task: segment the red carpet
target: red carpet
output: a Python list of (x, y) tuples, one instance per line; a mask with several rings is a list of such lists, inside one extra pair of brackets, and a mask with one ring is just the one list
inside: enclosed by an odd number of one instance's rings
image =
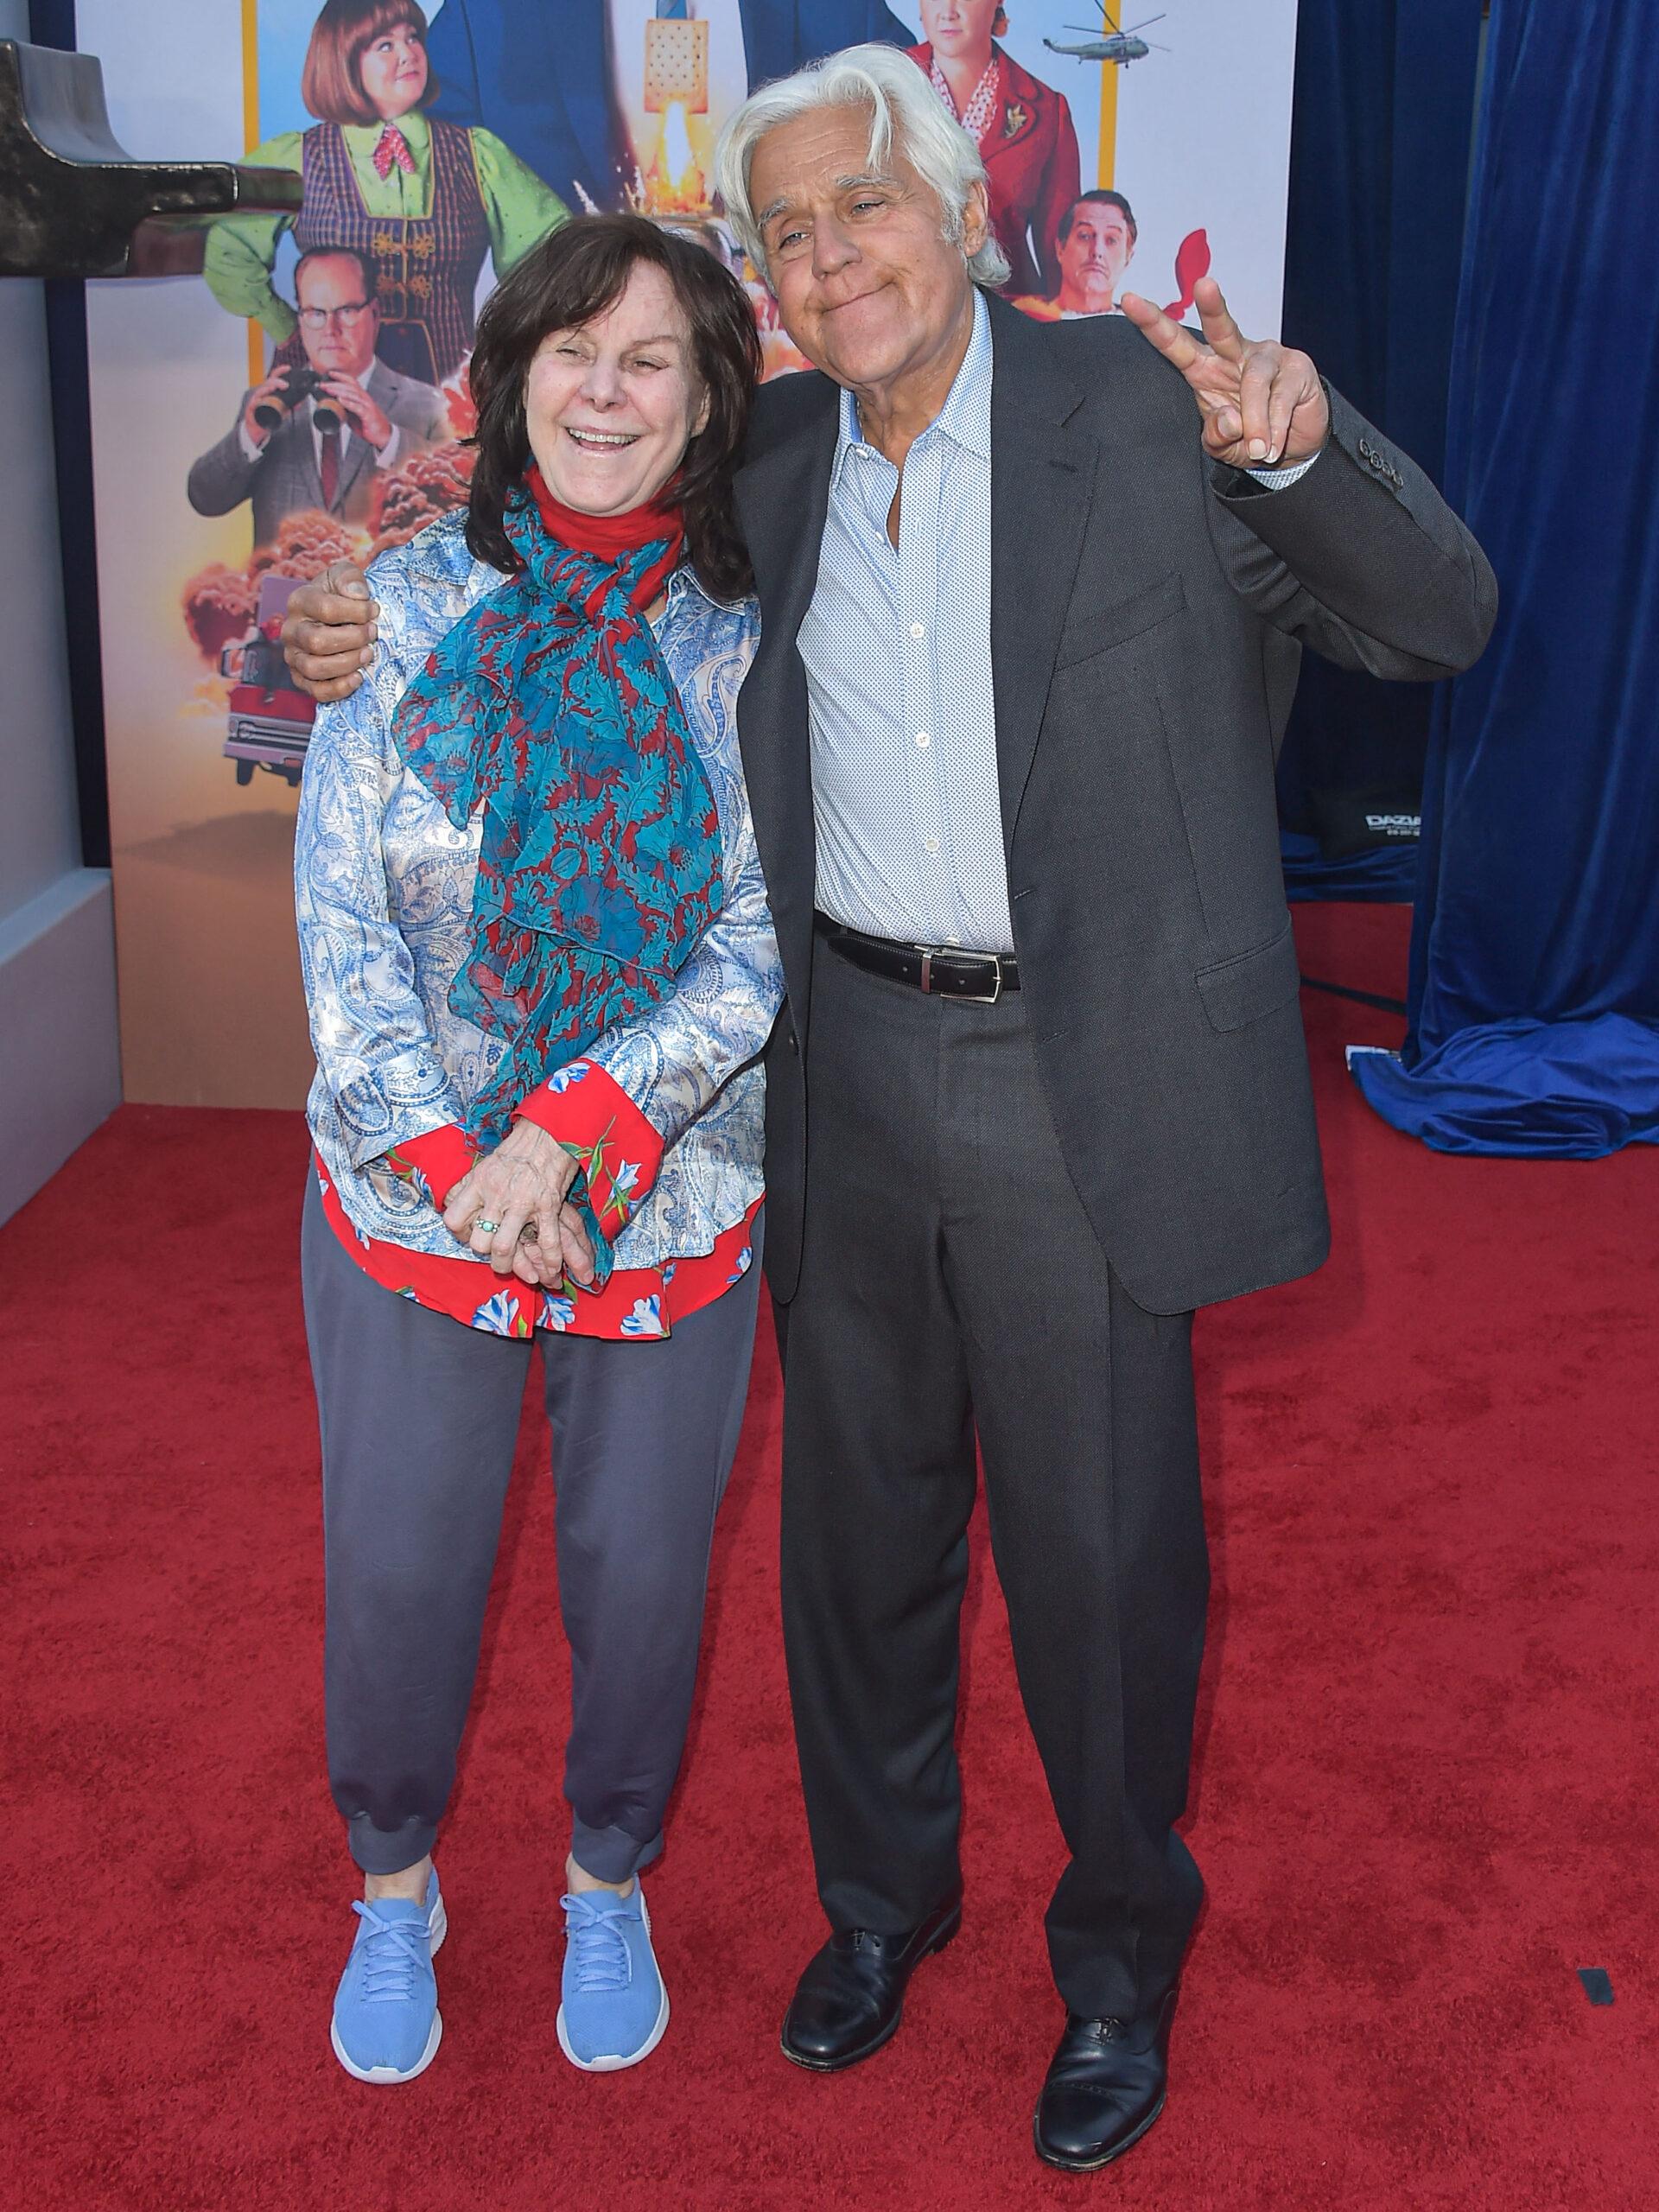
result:
[[(0, 1236), (7, 1369), (7, 1936), (4, 2193), (30, 2210), (543, 2212), (545, 2208), (980, 2207), (1106, 2201), (1141, 2208), (1648, 2208), (1658, 2203), (1656, 1860), (1659, 1158), (1648, 1150), (1585, 1167), (1437, 1159), (1370, 1119), (1340, 1069), (1342, 1040), (1395, 1041), (1396, 1020), (1309, 992), (1338, 1249), (1321, 1277), (1209, 1315), (1199, 1339), (1217, 1584), (1191, 1834), (1212, 1888), (1178, 2021), (1168, 2112), (1124, 2165), (1090, 2180), (1046, 2174), (1029, 2152), (1028, 2114), (1058, 2022), (1039, 1926), (1058, 1850), (1014, 1695), (995, 1581), (982, 1564), (969, 1618), (964, 1936), (918, 1980), (901, 2037), (867, 2068), (824, 2082), (787, 2068), (774, 2038), (794, 1972), (820, 1936), (795, 1788), (775, 1624), (777, 1389), (769, 1338), (718, 1551), (702, 1700), (668, 1853), (651, 1887), (675, 2017), (660, 2055), (627, 2075), (581, 2078), (557, 2055), (558, 1746), (565, 1699), (541, 1431), (527, 1427), (461, 1792), (442, 1854), (454, 1932), (441, 1962), (445, 2045), (418, 2084), (378, 2092), (350, 2082), (327, 2050), (327, 2000), (349, 1935), (350, 1875), (321, 1774), (316, 1451), (293, 1264), (304, 1141), (296, 1116), (124, 1109)], [(1402, 988), (1404, 917), (1364, 908), (1301, 912), (1306, 968), (1378, 992)], [(1574, 1970), (1608, 1970), (1617, 2002), (1592, 2009)]]

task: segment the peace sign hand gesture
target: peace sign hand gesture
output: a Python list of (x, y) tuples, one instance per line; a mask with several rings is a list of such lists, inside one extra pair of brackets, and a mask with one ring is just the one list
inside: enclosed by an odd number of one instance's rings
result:
[(1204, 334), (1203, 344), (1140, 295), (1120, 295), (1123, 313), (1184, 376), (1196, 398), (1203, 420), (1202, 443), (1212, 459), (1238, 468), (1296, 465), (1319, 453), (1329, 429), (1329, 403), (1310, 357), (1271, 341), (1246, 340), (1230, 313), (1218, 283), (1207, 277), (1197, 284), (1194, 296)]

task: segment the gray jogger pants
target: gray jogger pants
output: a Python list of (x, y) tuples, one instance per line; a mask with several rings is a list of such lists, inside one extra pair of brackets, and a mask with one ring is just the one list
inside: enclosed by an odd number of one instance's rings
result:
[[(355, 1266), (329, 1226), (310, 1179), (302, 1237), (305, 1314), (321, 1429), (327, 1595), (325, 1679), (329, 1777), (353, 1858), (366, 1872), (390, 1873), (416, 1863), (431, 1847), (452, 1784), (470, 1698), (532, 1344), (471, 1329), (381, 1287)], [(691, 1707), (713, 1523), (736, 1449), (747, 1389), (760, 1276), (761, 1222), (756, 1218), (753, 1264), (741, 1281), (661, 1339), (628, 1343), (538, 1333), (552, 1436), (560, 1601), (572, 1659), (572, 1720), (564, 1773), (575, 1858), (595, 1878), (620, 1883), (657, 1855)]]

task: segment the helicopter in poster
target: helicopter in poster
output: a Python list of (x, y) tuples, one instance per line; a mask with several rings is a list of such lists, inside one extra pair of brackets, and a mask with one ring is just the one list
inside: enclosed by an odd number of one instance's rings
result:
[[(1138, 34), (1165, 17), (1161, 15), (1146, 19), (1127, 30), (1120, 29), (1103, 0), (1096, 0), (1107, 30), (1099, 36), (1085, 34), (1084, 44), (1058, 42), (1045, 37), (1043, 42), (1050, 50), (1080, 60), (1126, 67), (1132, 61), (1147, 58), (1154, 48)], [(1084, 31), (1084, 27), (1067, 25), (1067, 29)], [(1168, 52), (1167, 48), (1159, 46), (1156, 50)]]

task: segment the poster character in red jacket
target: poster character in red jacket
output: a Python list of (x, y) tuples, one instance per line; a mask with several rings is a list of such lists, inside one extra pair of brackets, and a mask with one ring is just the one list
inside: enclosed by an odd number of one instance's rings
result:
[(1059, 226), (1081, 192), (1078, 145), (1068, 104), (1058, 91), (1031, 75), (995, 41), (1007, 24), (1000, 0), (919, 0), (925, 41), (908, 49), (951, 113), (976, 139), (988, 171), (991, 225), (1011, 267), (1006, 296), (1057, 296), (1062, 277), (1056, 244)]

